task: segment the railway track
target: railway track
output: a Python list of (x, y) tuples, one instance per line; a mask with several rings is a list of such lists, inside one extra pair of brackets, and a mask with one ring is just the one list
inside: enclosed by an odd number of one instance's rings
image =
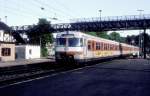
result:
[(51, 65), (53, 64), (50, 65), (46, 64), (44, 66), (39, 64), (40, 65), (34, 66), (19, 66), (9, 69), (11, 68), (7, 68), (4, 70), (0, 69), (0, 87), (8, 85), (19, 82), (27, 80), (36, 78), (44, 76), (53, 74), (54, 73), (65, 71), (77, 68), (79, 68), (79, 66), (59, 66), (55, 64)]
[[(23, 81), (32, 79), (40, 77), (49, 75), (60, 72), (71, 70), (78, 68), (85, 67), (85, 66), (89, 66), (100, 63), (100, 61), (103, 65), (103, 62), (107, 61), (107, 58), (106, 60), (102, 60), (95, 62), (88, 62), (85, 64), (78, 66), (68, 66), (70, 65), (61, 66), (58, 64), (52, 63), (54, 64), (36, 64), (36, 66), (32, 65), (24, 66), (18, 66), (13, 68), (12, 66), (11, 70), (9, 67), (4, 70), (2, 69), (0, 69), (0, 87), (1, 87), (15, 83)], [(115, 60), (113, 59), (109, 59), (109, 61)]]

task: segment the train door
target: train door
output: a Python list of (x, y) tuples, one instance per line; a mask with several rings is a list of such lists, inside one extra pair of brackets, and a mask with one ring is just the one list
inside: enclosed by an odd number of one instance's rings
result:
[(92, 40), (87, 40), (87, 58), (92, 58), (93, 56), (93, 51)]
[(88, 52), (87, 47), (87, 39), (83, 38), (83, 44), (84, 44), (83, 48), (84, 58), (88, 57), (87, 56), (87, 50)]

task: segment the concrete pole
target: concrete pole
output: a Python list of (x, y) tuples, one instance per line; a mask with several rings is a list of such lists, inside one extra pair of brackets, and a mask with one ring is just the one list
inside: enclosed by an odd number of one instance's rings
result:
[(102, 10), (99, 10), (100, 14), (100, 31), (101, 29), (101, 14)]
[[(139, 30), (139, 48), (143, 49), (142, 48), (142, 46), (141, 39), (142, 41), (141, 34), (141, 30)], [(140, 9), (136, 11), (140, 12), (139, 13), (139, 19), (142, 19), (142, 12), (145, 11)], [(140, 50), (139, 52), (139, 56), (140, 58), (140, 54), (142, 53), (142, 50)]]
[(143, 39), (143, 49), (144, 55), (144, 59), (146, 59), (146, 29), (144, 29), (144, 33), (143, 36), (144, 34)]

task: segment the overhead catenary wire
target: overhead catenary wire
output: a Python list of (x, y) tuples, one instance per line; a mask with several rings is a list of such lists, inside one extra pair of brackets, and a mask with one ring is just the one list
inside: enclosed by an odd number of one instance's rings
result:
[[(15, 16), (18, 17), (18, 16), (21, 17), (21, 15), (23, 19), (36, 18), (34, 19), (40, 18), (45, 15), (45, 17), (51, 17), (52, 19), (52, 14), (50, 13), (53, 13), (53, 17), (57, 18), (55, 17), (58, 16), (63, 17), (63, 19), (67, 18), (68, 17), (70, 18), (74, 16), (72, 16), (68, 13), (64, 12), (64, 10), (56, 8), (50, 5), (49, 3), (40, 1), (41, 0), (33, 0), (29, 1), (29, 0), (22, 2), (24, 1), (18, 1), (12, 0), (11, 2), (11, 0), (8, 2), (12, 4), (8, 4), (7, 5), (8, 1), (4, 0), (0, 2), (1, 3), (0, 5), (4, 5), (0, 7), (3, 7), (0, 10), (1, 11), (0, 14), (1, 12), (0, 19), (3, 15), (3, 17), (8, 15), (9, 18), (9, 14), (11, 17), (11, 15), (15, 17)], [(43, 7), (43, 11), (41, 10)], [(30, 6), (27, 6), (28, 5)]]
[[(69, 12), (70, 10), (71, 14), (78, 15), (80, 14), (78, 13), (74, 10), (73, 10), (69, 7), (63, 3), (59, 0), (60, 1), (56, 0), (50, 0), (56, 3), (58, 5), (62, 7), (64, 7), (62, 8)], [(74, 16), (73, 15), (73, 17), (74, 17)]]
[[(38, 11), (37, 13), (37, 9), (36, 11), (33, 5), (34, 4), (31, 4), (32, 8), (29, 7), (31, 6), (24, 6), (29, 4), (31, 3), (25, 2), (20, 2), (22, 1), (17, 2), (13, 1), (13, 3), (14, 5), (19, 5), (14, 8), (18, 7), (16, 8), (20, 10), (17, 10), (21, 12), (19, 13), (23, 13), (23, 12), (27, 14), (29, 14), (35, 16), (40, 16), (41, 15)], [(33, 0), (31, 0), (31, 1), (32, 1)], [(18, 3), (19, 3), (20, 4), (18, 4)], [(25, 4), (26, 3), (28, 4)]]
[[(31, 12), (32, 11), (24, 10), (25, 8), (24, 9), (20, 8), (17, 6), (16, 7), (11, 5), (12, 6), (7, 6), (7, 4), (6, 4), (2, 6), (4, 8), (2, 10), (4, 11), (3, 14), (7, 15), (5, 14), (10, 14), (6, 12), (6, 9), (8, 12), (8, 9), (10, 13), (11, 11), (11, 13), (15, 11), (17, 14), (22, 15), (23, 14), (27, 16), (37, 16), (35, 15)], [(15, 3), (14, 5), (16, 5)], [(12, 2), (11, 1), (11, 3), (12, 3)], [(14, 2), (13, 1), (13, 3), (14, 3)], [(32, 13), (32, 14), (31, 15), (31, 13)]]
[[(27, 14), (23, 12), (23, 13), (20, 14), (20, 12), (18, 12), (18, 11), (11, 7), (11, 10), (10, 7), (6, 7), (4, 9), (5, 10), (5, 14), (4, 15), (6, 16), (6, 13), (7, 13), (7, 16), (8, 14), (14, 14), (14, 17), (16, 14), (17, 16), (25, 16), (25, 17), (28, 17), (28, 16), (34, 16), (30, 14)], [(8, 13), (7, 12), (8, 12)]]
[[(15, 22), (16, 23), (17, 21), (18, 23), (17, 25), (20, 25), (21, 24), (22, 25), (21, 23), (19, 24), (19, 21), (20, 22), (25, 22), (27, 22), (25, 21), (30, 22), (31, 18), (30, 20), (31, 17), (33, 21), (34, 19), (34, 21), (37, 20), (37, 17), (33, 16), (35, 15), (30, 14), (25, 11), (18, 10), (17, 8), (10, 6), (4, 6), (3, 4), (3, 8), (2, 6), (1, 11), (5, 11), (3, 12), (2, 13), (0, 17), (1, 17), (3, 22), (5, 21), (6, 23), (6, 18), (5, 17), (7, 16), (9, 20), (7, 21), (10, 23), (7, 23), (12, 25), (14, 21), (14, 23), (16, 26)], [(13, 18), (21, 18), (23, 19), (20, 21), (18, 20), (16, 19), (16, 22)], [(3, 20), (4, 17), (5, 20)], [(9, 22), (10, 20), (11, 22), (12, 23)], [(0, 5), (2, 5), (1, 3)]]
[[(53, 11), (56, 13), (61, 15), (64, 14), (65, 16), (70, 18), (71, 16), (71, 18), (74, 17), (69, 14), (64, 12), (63, 10), (59, 9), (56, 8), (52, 6), (48, 3), (43, 2), (39, 0), (33, 0), (40, 5), (45, 7), (48, 8), (48, 10), (50, 11), (54, 10)], [(53, 10), (49, 10), (49, 9), (51, 9)], [(47, 11), (46, 9), (45, 11)], [(60, 14), (61, 13), (63, 14)]]

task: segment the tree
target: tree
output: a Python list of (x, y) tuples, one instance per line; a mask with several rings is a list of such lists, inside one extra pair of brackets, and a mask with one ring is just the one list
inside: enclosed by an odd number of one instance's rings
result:
[(126, 41), (126, 37), (120, 37), (120, 41), (121, 43), (125, 43)]
[(118, 42), (121, 42), (121, 38), (119, 33), (115, 32), (111, 32), (113, 33), (110, 33), (109, 38), (110, 40), (114, 40)]
[(29, 42), (33, 44), (39, 44), (41, 46), (41, 50), (42, 56), (47, 56), (48, 54), (47, 53), (46, 44), (54, 42), (53, 41), (53, 37), (51, 31), (50, 33), (50, 29), (52, 29), (50, 22), (43, 18), (41, 20), (40, 18), (38, 24), (31, 29), (30, 28), (30, 33), (29, 31), (28, 36), (30, 40)]
[(139, 43), (139, 36), (133, 35), (129, 36), (129, 34), (126, 38), (126, 40), (125, 40), (127, 44), (136, 45), (140, 44)]
[(102, 38), (109, 39), (109, 34), (108, 36), (107, 32), (101, 32), (97, 33), (97, 36)]
[(51, 27), (50, 22), (49, 22), (45, 19), (39, 19), (38, 25), (39, 29), (40, 35), (39, 34), (41, 41), (41, 50), (42, 56), (47, 56), (48, 55), (48, 51), (46, 47), (46, 44), (54, 42), (52, 40), (52, 35), (49, 31)]
[(99, 37), (107, 39), (109, 39), (109, 34), (108, 36), (107, 32), (84, 32), (90, 35)]
[(93, 36), (97, 36), (96, 32), (84, 32), (86, 33)]

